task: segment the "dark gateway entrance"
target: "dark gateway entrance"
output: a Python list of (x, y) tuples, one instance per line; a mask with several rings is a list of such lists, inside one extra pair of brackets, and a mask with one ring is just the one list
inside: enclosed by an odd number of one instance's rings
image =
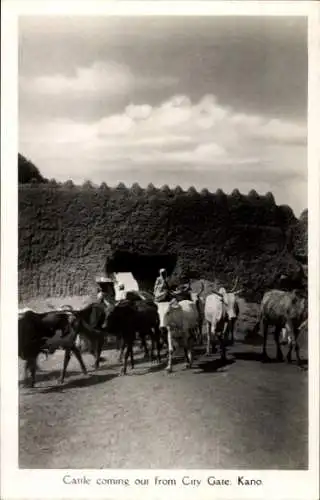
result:
[(105, 268), (107, 275), (114, 273), (127, 272), (131, 272), (138, 284), (140, 289), (143, 290), (152, 292), (156, 278), (161, 268), (165, 268), (169, 277), (171, 275), (176, 265), (177, 260), (177, 256), (173, 254), (140, 254), (117, 250), (107, 259)]

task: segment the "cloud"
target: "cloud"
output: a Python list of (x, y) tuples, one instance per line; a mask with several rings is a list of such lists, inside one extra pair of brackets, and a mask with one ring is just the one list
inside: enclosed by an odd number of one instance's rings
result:
[(148, 88), (152, 89), (169, 87), (177, 82), (176, 78), (163, 76), (159, 78), (136, 75), (132, 72), (128, 66), (112, 61), (106, 62), (96, 61), (89, 67), (78, 67), (73, 76), (68, 76), (61, 74), (57, 74), (42, 76), (38, 76), (33, 78), (22, 76), (20, 78), (20, 87), (22, 91), (34, 94), (50, 95), (89, 96), (100, 94), (111, 95), (124, 95), (136, 88)]
[(206, 95), (194, 104), (187, 95), (176, 95), (157, 106), (152, 106), (148, 103), (138, 104), (131, 103), (120, 113), (107, 116), (98, 121), (83, 123), (60, 119), (38, 125), (21, 122), (20, 147), (39, 167), (45, 176), (61, 179), (73, 178), (78, 179), (90, 178), (97, 182), (117, 178), (125, 181), (132, 178), (133, 172), (141, 179), (156, 183), (155, 179), (177, 177), (177, 171), (191, 184), (200, 186), (202, 182), (211, 183), (216, 188), (230, 185), (230, 191), (235, 187), (249, 184), (259, 192), (259, 187), (285, 193), (289, 200), (294, 199), (294, 182), (299, 183), (299, 197), (305, 188), (307, 175), (306, 164), (306, 124), (244, 113), (220, 104), (214, 95)]

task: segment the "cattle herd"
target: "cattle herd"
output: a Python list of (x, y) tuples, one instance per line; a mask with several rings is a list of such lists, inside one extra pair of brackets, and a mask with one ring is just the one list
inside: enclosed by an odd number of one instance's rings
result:
[[(167, 371), (172, 372), (172, 359), (176, 347), (183, 348), (188, 369), (192, 366), (194, 348), (195, 344), (204, 344), (207, 356), (214, 353), (218, 345), (222, 361), (226, 361), (226, 350), (227, 342), (233, 343), (235, 322), (240, 313), (238, 301), (241, 290), (236, 290), (237, 282), (229, 293), (223, 287), (202, 298), (203, 286), (199, 293), (184, 296), (183, 291), (177, 289), (169, 302), (156, 302), (151, 294), (141, 291), (128, 291), (125, 299), (115, 301), (114, 284), (110, 279), (110, 294), (106, 293), (103, 301), (96, 301), (80, 310), (76, 310), (67, 305), (58, 310), (42, 313), (27, 309), (19, 311), (18, 328), (18, 356), (25, 361), (25, 384), (29, 383), (27, 375), (31, 374), (31, 387), (35, 384), (38, 355), (42, 352), (48, 355), (53, 354), (57, 348), (65, 351), (62, 373), (60, 381), (63, 383), (71, 354), (75, 355), (84, 374), (88, 373), (81, 354), (84, 345), (94, 357), (96, 370), (101, 360), (101, 353), (107, 339), (113, 336), (120, 352), (121, 374), (126, 374), (129, 356), (132, 369), (134, 365), (133, 347), (138, 338), (144, 350), (145, 356), (161, 364), (161, 351), (165, 348), (167, 352)], [(278, 359), (282, 361), (281, 336), (285, 331), (288, 347), (287, 361), (291, 362), (291, 353), (294, 346), (298, 365), (300, 361), (298, 338), (302, 327), (306, 324), (308, 312), (306, 295), (297, 289), (292, 290), (272, 290), (265, 293), (261, 302), (259, 316), (254, 332), (261, 330), (263, 341), (262, 360), (267, 360), (266, 340), (269, 326), (273, 326)], [(151, 346), (149, 350), (147, 339)]]

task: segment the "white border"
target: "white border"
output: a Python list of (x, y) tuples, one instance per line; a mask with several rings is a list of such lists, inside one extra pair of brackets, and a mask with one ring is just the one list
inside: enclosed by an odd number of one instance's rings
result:
[[(315, 500), (319, 498), (319, 282), (320, 275), (319, 258), (320, 254), (319, 235), (319, 121), (320, 111), (318, 95), (320, 87), (320, 54), (319, 31), (320, 8), (318, 2), (290, 1), (264, 2), (250, 1), (178, 2), (90, 1), (51, 1), (3, 0), (2, 5), (1, 28), (2, 33), (1, 54), (1, 217), (1, 422), (1, 499), (71, 498), (126, 498), (164, 498), (172, 494), (179, 498), (248, 498)], [(65, 473), (78, 475), (85, 474), (92, 478), (107, 476), (104, 471), (18, 470), (18, 438), (17, 331), (16, 322), (17, 300), (17, 171), (16, 167), (18, 134), (17, 35), (17, 16), (22, 15), (113, 15), (122, 16), (161, 15), (194, 15), (309, 16), (309, 65), (308, 162), (309, 254), (309, 449), (309, 471), (243, 471), (244, 476), (262, 479), (265, 486), (258, 488), (215, 487), (181, 488), (111, 487), (107, 489), (100, 486), (70, 486), (63, 484), (62, 479)], [(155, 475), (175, 477), (178, 484), (184, 471), (113, 470), (113, 477), (126, 477), (134, 479), (138, 477), (150, 478), (152, 485)], [(187, 472), (190, 476), (202, 479), (205, 485), (208, 475), (214, 475), (235, 481), (239, 471), (193, 471)]]

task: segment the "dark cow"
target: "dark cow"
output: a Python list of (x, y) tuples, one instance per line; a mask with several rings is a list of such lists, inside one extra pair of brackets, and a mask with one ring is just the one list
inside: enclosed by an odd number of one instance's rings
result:
[[(20, 315), (18, 321), (18, 354), (21, 359), (25, 360), (25, 385), (27, 381), (28, 370), (31, 375), (31, 386), (34, 387), (37, 367), (37, 358), (40, 352), (46, 352), (53, 353), (55, 349), (61, 347), (70, 355), (70, 351), (74, 352), (85, 375), (87, 372), (80, 353), (75, 344), (76, 334), (72, 327), (72, 318), (69, 313), (58, 311), (53, 311), (45, 313), (37, 313), (31, 310), (28, 310)], [(63, 383), (66, 371), (67, 364), (65, 359), (61, 377), (61, 383)]]
[(109, 313), (114, 307), (114, 303), (110, 303), (106, 304), (107, 301), (92, 303), (80, 310), (73, 310), (71, 306), (63, 306), (71, 312), (74, 318), (72, 324), (73, 328), (82, 341), (83, 339), (88, 346), (89, 352), (95, 357), (95, 369), (98, 369), (101, 358), (101, 354), (107, 332), (106, 327), (106, 319)]
[(145, 353), (145, 358), (149, 358), (149, 354), (146, 341), (147, 336), (151, 338), (152, 346), (150, 356), (152, 360), (154, 359), (153, 352), (155, 346), (158, 351), (158, 360), (160, 360), (160, 347), (161, 349), (159, 322), (158, 309), (157, 305), (154, 301), (153, 296), (151, 293), (144, 291), (128, 291), (126, 294), (126, 299), (130, 302), (135, 304), (140, 315), (139, 324), (139, 330), (137, 332), (141, 340), (141, 343)]
[(152, 360), (154, 356), (153, 353), (155, 343), (157, 348), (157, 358), (159, 363), (161, 361), (160, 350), (160, 342), (159, 319), (156, 307), (142, 300), (130, 300), (126, 299), (118, 302), (110, 313), (107, 318), (107, 332), (119, 336), (121, 345), (120, 360), (124, 352), (124, 358), (121, 373), (126, 375), (128, 358), (130, 354), (132, 368), (134, 368), (133, 349), (133, 345), (136, 338), (137, 332), (144, 340), (148, 334), (152, 339), (151, 355)]
[(282, 362), (283, 356), (279, 340), (281, 331), (285, 328), (288, 333), (288, 340), (289, 348), (287, 356), (287, 361), (291, 363), (293, 346), (294, 344), (298, 364), (301, 363), (299, 348), (298, 339), (302, 326), (306, 323), (308, 312), (308, 302), (307, 298), (296, 290), (290, 292), (281, 290), (272, 290), (265, 293), (261, 303), (259, 321), (254, 329), (257, 331), (260, 324), (263, 334), (263, 346), (262, 357), (264, 361), (269, 359), (267, 353), (266, 346), (268, 330), (269, 326), (275, 326), (274, 337), (277, 348), (277, 360)]

